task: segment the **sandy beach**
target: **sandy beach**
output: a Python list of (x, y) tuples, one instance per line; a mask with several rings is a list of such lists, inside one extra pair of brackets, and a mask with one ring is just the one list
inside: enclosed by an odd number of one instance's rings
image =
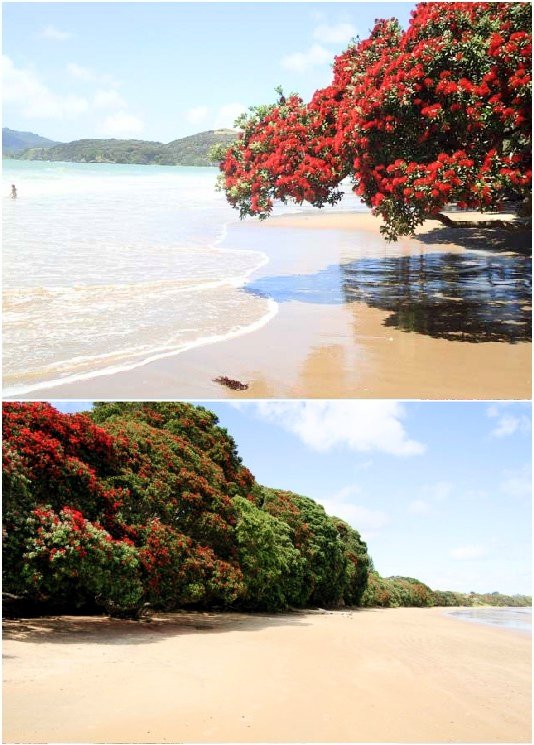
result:
[(263, 615), (184, 613), (156, 616), (151, 623), (79, 617), (6, 621), (4, 635), (4, 742), (42, 743), (47, 742), (141, 743), (170, 742), (529, 742), (531, 709), (531, 640), (529, 634), (460, 621), (447, 615), (444, 610), (411, 608)]
[[(529, 399), (531, 386), (531, 342), (510, 343), (499, 341), (456, 341), (385, 325), (391, 312), (359, 301), (349, 302), (330, 301), (322, 288), (332, 275), (354, 262), (372, 258), (396, 259), (413, 256), (427, 258), (435, 254), (461, 255), (472, 248), (492, 255), (519, 255), (529, 248), (530, 237), (510, 231), (444, 227), (437, 222), (427, 221), (414, 239), (403, 239), (388, 245), (379, 234), (380, 221), (366, 213), (321, 213), (279, 216), (262, 223), (247, 223), (248, 239), (254, 246), (254, 238), (270, 246), (270, 262), (251, 279), (251, 287), (273, 294), (279, 305), (277, 315), (263, 327), (235, 338), (199, 347), (125, 371), (47, 388), (35, 392), (30, 398), (78, 399), (113, 398), (147, 398), (331, 398)], [(221, 375), (248, 384), (247, 390), (234, 391), (213, 381)], [(310, 235), (309, 246), (304, 236)]]

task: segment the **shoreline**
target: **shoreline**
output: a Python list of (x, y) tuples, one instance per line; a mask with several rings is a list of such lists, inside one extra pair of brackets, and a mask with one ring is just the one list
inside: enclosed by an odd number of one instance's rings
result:
[(464, 622), (448, 616), (449, 608), (399, 608), (328, 611), (301, 611), (287, 615), (184, 612), (156, 615), (150, 624), (101, 618), (68, 617), (6, 621), (4, 636), (4, 742), (14, 742), (276, 742), (530, 742), (531, 640), (523, 632)]
[[(268, 321), (250, 330), (238, 331), (233, 337), (197, 345), (111, 374), (101, 371), (72, 382), (53, 385), (43, 383), (24, 394), (13, 394), (6, 397), (73, 399), (96, 398), (138, 398), (141, 390), (145, 398), (169, 399), (272, 398), (331, 398), (526, 399), (530, 398), (531, 342), (457, 342), (383, 325), (392, 312), (357, 302), (329, 302), (298, 295), (276, 300), (277, 314), (271, 313)], [(502, 230), (497, 250), (485, 249), (483, 240), (469, 235), (465, 228), (450, 229), (432, 220), (420, 228), (414, 239), (403, 239), (388, 245), (379, 234), (380, 221), (366, 212), (311, 213), (280, 215), (262, 223), (247, 223), (247, 240), (269, 241), (269, 262), (253, 272), (251, 284), (306, 279), (310, 281), (328, 271), (362, 258), (424, 256), (440, 253), (460, 255), (473, 250), (487, 254), (520, 255), (524, 249), (512, 252), (516, 234)], [(221, 375), (247, 384), (249, 389), (236, 392), (212, 382)], [(305, 235), (310, 235), (310, 246), (306, 245)], [(301, 243), (291, 243), (297, 235)]]

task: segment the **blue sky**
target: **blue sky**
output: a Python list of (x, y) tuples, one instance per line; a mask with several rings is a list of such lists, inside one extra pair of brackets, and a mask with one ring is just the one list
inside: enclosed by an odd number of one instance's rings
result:
[[(395, 575), (415, 576), (436, 589), (489, 592), (531, 593), (531, 407), (529, 403), (444, 402), (334, 401), (267, 401), (238, 403), (210, 402), (203, 405), (214, 411), (237, 442), (240, 455), (261, 484), (293, 490), (322, 503), (329, 512), (345, 519), (363, 534), (378, 571), (384, 576)], [(55, 403), (64, 411), (86, 408), (86, 403)]]
[(275, 86), (281, 84), (286, 92), (297, 91), (307, 100), (316, 89), (330, 83), (332, 57), (344, 50), (352, 36), (366, 37), (376, 18), (396, 16), (405, 27), (414, 3), (311, 3), (303, 2), (247, 3), (65, 2), (49, 3), (3, 2), (3, 126), (31, 131), (63, 142), (86, 137), (134, 137), (165, 142), (203, 130), (232, 125), (236, 116), (250, 106), (273, 101)]

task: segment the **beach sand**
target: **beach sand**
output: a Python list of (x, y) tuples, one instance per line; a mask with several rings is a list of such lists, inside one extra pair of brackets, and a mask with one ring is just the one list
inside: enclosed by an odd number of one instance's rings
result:
[(150, 623), (76, 617), (6, 621), (4, 636), (4, 690), (3, 713), (4, 742), (174, 743), (179, 742), (485, 742), (530, 742), (531, 696), (531, 640), (528, 634), (456, 620), (440, 609), (409, 608), (265, 615), (182, 613), (158, 616)]
[[(269, 398), (414, 398), (443, 399), (529, 399), (531, 388), (531, 343), (462, 342), (405, 331), (384, 324), (391, 312), (359, 302), (326, 302), (307, 295), (305, 291), (284, 298), (274, 319), (255, 331), (231, 339), (189, 350), (130, 370), (39, 390), (29, 398), (88, 399)], [(252, 283), (274, 288), (291, 278), (318, 278), (341, 265), (363, 258), (413, 256), (447, 252), (458, 255), (472, 248), (496, 253), (527, 250), (531, 237), (504, 230), (496, 231), (445, 228), (435, 221), (427, 221), (414, 239), (404, 239), (388, 245), (379, 234), (380, 221), (366, 213), (321, 213), (279, 216), (264, 222), (247, 222), (248, 248), (269, 245), (270, 262), (252, 277)], [(213, 381), (221, 375), (247, 384), (247, 390), (234, 391)], [(314, 240), (305, 241), (307, 230)]]

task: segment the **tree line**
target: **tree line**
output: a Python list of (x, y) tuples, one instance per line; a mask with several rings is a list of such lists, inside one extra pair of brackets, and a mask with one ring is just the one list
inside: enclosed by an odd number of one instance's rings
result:
[[(437, 593), (413, 578), (381, 578), (376, 571), (359, 532), (308, 497), (260, 485), (240, 459), (234, 440), (208, 409), (184, 403), (96, 403), (91, 413), (63, 414), (47, 403), (4, 403), (3, 408), (3, 570), (4, 592), (37, 608), (104, 610), (114, 615), (136, 616), (146, 606), (167, 611), (183, 607), (278, 611), (290, 608), (322, 607), (474, 604), (473, 598), (452, 593)], [(497, 604), (502, 597), (489, 596), (488, 603)]]

